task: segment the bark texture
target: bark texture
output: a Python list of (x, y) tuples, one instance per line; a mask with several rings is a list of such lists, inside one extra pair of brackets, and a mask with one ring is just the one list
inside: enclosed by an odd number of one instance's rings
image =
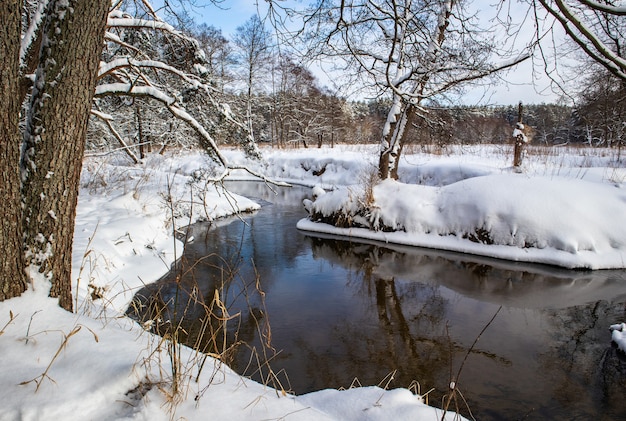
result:
[(385, 145), (380, 154), (379, 159), (379, 177), (382, 179), (390, 178), (398, 180), (398, 171), (401, 154), (405, 144), (405, 137), (406, 131), (412, 127), (415, 115), (415, 108), (410, 104), (404, 106), (396, 117), (395, 121), (390, 124), (390, 129), (388, 134), (383, 136), (382, 144)]
[(98, 67), (102, 50), (106, 21), (110, 0), (53, 0), (48, 4), (38, 67), (30, 103), (24, 140), (25, 147), (22, 157), (26, 258), (29, 263), (37, 267), (51, 282), (50, 296), (59, 298), (59, 305), (68, 310), (72, 311), (71, 278), (71, 259), (76, 207), (87, 125), (94, 92)]
[(19, 66), (20, 28), (22, 5), (20, 0), (7, 0), (0, 9), (0, 71), (0, 198), (0, 249), (3, 253), (0, 263), (0, 301), (20, 295), (26, 288), (27, 282), (22, 245), (22, 216), (20, 202), (20, 177), (19, 168), (21, 136), (19, 130), (19, 113), (20, 109), (19, 92)]

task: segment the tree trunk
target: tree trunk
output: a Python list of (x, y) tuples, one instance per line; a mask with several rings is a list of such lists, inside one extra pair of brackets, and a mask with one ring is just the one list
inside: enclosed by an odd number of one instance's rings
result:
[(145, 159), (145, 151), (144, 147), (145, 139), (144, 141), (142, 122), (141, 109), (140, 105), (136, 104), (135, 107), (135, 114), (137, 125), (137, 134), (139, 149), (139, 154), (141, 160)]
[(391, 178), (398, 179), (398, 170), (399, 162), (404, 143), (404, 136), (406, 132), (406, 128), (412, 124), (414, 113), (413, 105), (392, 107), (389, 113), (388, 119), (383, 134), (381, 153), (379, 157), (379, 175), (381, 179)]
[(0, 32), (0, 93), (0, 105), (0, 186), (2, 199), (0, 203), (0, 249), (3, 253), (0, 263), (0, 301), (20, 295), (26, 289), (27, 281), (22, 243), (23, 232), (21, 208), (19, 163), (21, 138), (19, 128), (20, 99), (19, 59), (22, 5), (20, 0), (9, 0), (0, 7), (0, 18), (3, 28)]
[(71, 264), (74, 224), (87, 125), (94, 92), (110, 0), (51, 0), (47, 7), (43, 41), (24, 137), (25, 146), (22, 158), (22, 168), (24, 176), (23, 193), (25, 205), (25, 236), (26, 256), (30, 263), (39, 269), (51, 282), (50, 296), (59, 298), (60, 307), (72, 311), (71, 286)]
[(390, 168), (393, 164), (394, 147), (397, 136), (396, 130), (400, 116), (402, 112), (402, 100), (399, 96), (395, 95), (393, 104), (388, 113), (387, 120), (384, 125), (383, 129), (383, 133), (381, 141), (381, 147), (379, 159), (379, 175), (382, 180), (386, 179), (390, 177)]

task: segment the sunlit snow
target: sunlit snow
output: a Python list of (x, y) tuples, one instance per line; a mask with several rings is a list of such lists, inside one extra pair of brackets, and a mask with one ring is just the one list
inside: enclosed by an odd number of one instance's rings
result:
[[(21, 297), (0, 302), (0, 390), (0, 420), (95, 420), (128, 419), (248, 420), (252, 419), (337, 420), (441, 419), (441, 412), (424, 404), (419, 396), (406, 389), (384, 390), (377, 387), (321, 391), (295, 397), (243, 378), (210, 357), (200, 371), (196, 351), (181, 346), (180, 356), (186, 367), (183, 396), (173, 403), (166, 398), (172, 368), (166, 352), (157, 350), (160, 339), (123, 315), (136, 290), (162, 276), (181, 252), (183, 244), (173, 238), (177, 228), (199, 219), (213, 219), (232, 213), (234, 203), (240, 209), (256, 209), (257, 204), (214, 187), (203, 189), (201, 168), (211, 173), (210, 163), (197, 152), (164, 157), (157, 155), (134, 167), (117, 158), (88, 158), (85, 163), (76, 224), (73, 257), (73, 285), (77, 314), (65, 313), (47, 294), (46, 281), (39, 280)], [(485, 147), (449, 154), (409, 154), (401, 161), (400, 182), (387, 181), (375, 187), (369, 215), (354, 215), (380, 229), (350, 228), (339, 229), (309, 220), (300, 222), (303, 229), (382, 241), (446, 249), (501, 258), (587, 268), (626, 267), (626, 170), (613, 167), (611, 157), (562, 153), (528, 158), (521, 174), (511, 172), (507, 151)], [(376, 148), (361, 147), (280, 151), (267, 151), (264, 163), (246, 164), (275, 179), (313, 187), (308, 207), (323, 212), (356, 210), (376, 162)], [(615, 320), (611, 337), (622, 350), (626, 349), (622, 320)], [(231, 162), (243, 162), (242, 153), (227, 152)], [(244, 171), (232, 173), (233, 178), (250, 178)], [(607, 327), (607, 345), (612, 340)]]

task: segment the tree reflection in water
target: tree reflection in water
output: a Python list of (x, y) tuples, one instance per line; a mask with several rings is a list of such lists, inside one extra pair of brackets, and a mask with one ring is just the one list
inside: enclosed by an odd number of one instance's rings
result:
[[(371, 245), (359, 245), (343, 241), (311, 239), (313, 256), (355, 269), (347, 286), (368, 303), (370, 308), (366, 310), (371, 323), (359, 324), (349, 324), (342, 320), (337, 322), (335, 329), (337, 339), (345, 348), (341, 371), (346, 371), (345, 363), (349, 368), (348, 373), (361, 373), (360, 382), (364, 384), (375, 384), (385, 378), (388, 373), (395, 372), (393, 387), (407, 387), (414, 381), (418, 381), (423, 393), (434, 387), (428, 398), (433, 402), (439, 403), (447, 391), (447, 387), (471, 344), (472, 336), (464, 336), (462, 342), (450, 336), (448, 315), (452, 312), (457, 297), (447, 297), (437, 283), (425, 278), (423, 282), (415, 282), (410, 277), (420, 273), (419, 268), (430, 258), (402, 254), (383, 247)], [(506, 366), (511, 363), (507, 359), (478, 346), (470, 353)], [(476, 324), (477, 329), (471, 333), (478, 335), (481, 327)], [(436, 257), (437, 265), (442, 263)], [(462, 381), (459, 386), (463, 392)]]
[[(422, 383), (444, 393), (450, 370), (456, 370), (473, 339), (488, 314), (501, 304), (505, 307), (472, 354), (461, 378), (460, 386), (478, 419), (521, 419), (527, 416), (533, 419), (622, 419), (626, 414), (626, 402), (620, 398), (626, 386), (626, 360), (610, 343), (608, 325), (626, 319), (625, 309), (626, 277), (623, 271), (577, 272), (526, 264), (514, 264), (478, 258), (468, 261), (466, 256), (401, 248), (399, 252), (373, 245), (368, 247), (334, 240), (314, 240), (314, 255), (340, 263), (355, 257), (362, 262), (363, 286), (359, 292), (375, 298), (377, 317), (386, 342), (376, 348), (386, 353), (384, 357), (371, 355), (368, 360), (398, 371), (398, 385), (405, 386), (412, 375)], [(359, 341), (358, 332), (351, 331), (345, 338)]]
[[(239, 192), (264, 200), (265, 206), (256, 215), (211, 230), (204, 237), (197, 226), (196, 241), (186, 247), (185, 256), (196, 269), (191, 277), (205, 303), (224, 282), (226, 290), (223, 296), (230, 314), (241, 313), (239, 336), (228, 337), (230, 341), (244, 340), (257, 350), (262, 346), (255, 320), (270, 321), (273, 347), (280, 353), (270, 362), (275, 373), (284, 369), (288, 377), (280, 381), (297, 394), (329, 387), (349, 387), (356, 377), (362, 385), (377, 384), (395, 371), (395, 377), (388, 387), (408, 387), (414, 379), (420, 383), (422, 394), (433, 387), (429, 402), (439, 405), (449, 383), (475, 339), (500, 306), (504, 307), (468, 357), (458, 384), (478, 420), (553, 419), (626, 419), (626, 400), (620, 398), (625, 388), (626, 368), (624, 360), (610, 345), (609, 324), (625, 321), (626, 276), (624, 271), (575, 272), (533, 265), (510, 263), (470, 256), (377, 244), (357, 244), (335, 239), (306, 237), (294, 228), (297, 220), (305, 216), (300, 203), (307, 190), (289, 190), (276, 196), (248, 183)], [(231, 365), (241, 373), (249, 364), (248, 348), (240, 348)], [(257, 275), (265, 297), (265, 308), (252, 286)], [(244, 285), (248, 285), (248, 300), (243, 298)], [(173, 294), (161, 284), (162, 295)], [(220, 255), (220, 260), (208, 261), (210, 255)], [(194, 332), (194, 321), (189, 321), (189, 332)], [(186, 315), (197, 314), (192, 308)]]

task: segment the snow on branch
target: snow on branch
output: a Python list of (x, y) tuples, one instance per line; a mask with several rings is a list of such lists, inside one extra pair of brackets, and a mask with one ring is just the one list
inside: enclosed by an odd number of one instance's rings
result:
[(107, 27), (112, 28), (129, 28), (142, 29), (163, 30), (174, 35), (181, 36), (181, 32), (177, 30), (172, 26), (162, 21), (139, 19), (138, 18), (122, 17), (123, 18), (109, 16), (107, 20)]
[(105, 35), (105, 41), (112, 42), (119, 45), (120, 46), (128, 49), (135, 52), (140, 55), (145, 55), (145, 53), (138, 48), (128, 43), (123, 41), (116, 35), (111, 32), (106, 32)]
[[(232, 164), (228, 160), (220, 151), (217, 144), (213, 138), (200, 122), (187, 112), (183, 107), (176, 104), (176, 100), (153, 86), (140, 86), (127, 83), (111, 83), (97, 86), (95, 96), (100, 97), (108, 95), (127, 95), (133, 97), (148, 97), (159, 101), (165, 105), (172, 115), (184, 122), (194, 130), (200, 137), (204, 147), (212, 152), (221, 166), (225, 169), (222, 175), (215, 180), (224, 179), (229, 173), (232, 170), (238, 169), (247, 171), (250, 174), (268, 183), (280, 186), (288, 186), (288, 184), (274, 181), (244, 165)], [(109, 120), (105, 114), (91, 111), (93, 114), (103, 119), (105, 123), (110, 124)], [(223, 107), (218, 107), (225, 116), (229, 115), (228, 110)], [(115, 137), (120, 141), (121, 137), (119, 134)]]
[(136, 69), (140, 72), (144, 69), (162, 70), (173, 74), (177, 76), (182, 80), (186, 82), (194, 88), (201, 88), (208, 94), (215, 89), (214, 88), (202, 82), (195, 77), (172, 66), (157, 60), (135, 60), (129, 57), (114, 59), (110, 62), (101, 62), (98, 74), (98, 79), (99, 79), (122, 68), (131, 68)]
[[(229, 107), (217, 102), (214, 97), (215, 89), (207, 84), (202, 82), (194, 76), (181, 71), (178, 69), (163, 62), (151, 60), (136, 60), (127, 57), (114, 60), (108, 63), (102, 62), (98, 73), (98, 78), (101, 78), (118, 70), (124, 68), (131, 68), (138, 71), (141, 76), (144, 69), (150, 69), (166, 71), (175, 75), (195, 89), (200, 89), (205, 92), (215, 110), (219, 112), (226, 121), (235, 126), (240, 130), (247, 131), (247, 126), (234, 118)], [(139, 86), (133, 85), (133, 94), (140, 95), (150, 96), (166, 104), (170, 105), (174, 103), (175, 99), (169, 96), (158, 89), (151, 86)], [(111, 83), (98, 86), (96, 90), (96, 95), (115, 94), (121, 94), (125, 92), (129, 92), (130, 83)], [(248, 144), (247, 146), (252, 156), (260, 156), (260, 152), (251, 146), (252, 139), (247, 139)], [(148, 77), (143, 77), (144, 81)]]
[[(136, 18), (121, 10), (118, 4), (109, 11), (105, 41), (123, 47), (119, 49), (112, 49), (113, 56), (101, 61), (97, 77), (99, 82), (95, 90), (95, 97), (111, 96), (109, 95), (151, 98), (163, 104), (174, 117), (193, 129), (198, 135), (201, 144), (227, 172), (232, 166), (220, 151), (210, 132), (193, 116), (186, 110), (180, 98), (184, 98), (183, 92), (192, 90), (201, 92), (210, 105), (211, 109), (219, 114), (224, 124), (229, 124), (237, 132), (245, 133), (240, 138), (240, 143), (248, 156), (260, 159), (261, 155), (247, 126), (233, 116), (228, 105), (221, 103), (218, 99), (220, 93), (200, 76), (190, 73), (170, 64), (161, 57), (154, 59), (142, 47), (127, 39), (124, 35), (127, 30), (137, 32), (160, 31), (175, 37), (184, 42), (194, 54), (193, 60), (205, 60), (197, 40), (184, 34), (158, 17), (148, 0), (141, 0), (145, 13), (144, 17)], [(125, 147), (122, 135), (114, 129), (112, 118), (101, 112), (94, 109), (93, 114), (104, 122), (116, 139)], [(154, 74), (167, 74), (174, 77), (159, 78), (160, 83), (153, 83)], [(238, 166), (259, 178), (260, 174)], [(136, 157), (130, 156), (134, 161)]]
[(20, 48), (20, 68), (24, 68), (29, 55), (35, 46), (34, 43), (43, 25), (44, 16), (45, 16), (44, 12), (48, 3), (48, 0), (42, 0), (37, 3), (36, 8), (30, 18), (30, 23), (22, 37)]
[(620, 16), (626, 16), (626, 5), (612, 5), (591, 0), (578, 0), (583, 4), (593, 9), (601, 12), (615, 15)]
[(108, 84), (97, 85), (95, 93), (96, 98), (108, 95), (119, 95), (140, 96), (151, 97), (163, 103), (168, 106), (175, 103), (176, 99), (166, 94), (157, 88), (150, 86), (135, 85), (128, 83), (106, 83)]
[(114, 28), (123, 29), (148, 30), (160, 30), (190, 43), (197, 47), (199, 43), (194, 38), (186, 35), (161, 19), (157, 16), (149, 2), (143, 1), (144, 6), (148, 9), (148, 14), (152, 16), (152, 19), (135, 18), (117, 9), (110, 10), (107, 20), (107, 28), (106, 39), (113, 42), (135, 49), (122, 41), (120, 38), (113, 34), (110, 30)]
[(176, 100), (153, 86), (140, 86), (127, 83), (112, 83), (108, 84), (103, 84), (96, 87), (95, 97), (100, 97), (108, 95), (127, 95), (133, 97), (147, 97), (152, 98), (163, 103), (173, 115), (186, 123), (196, 131), (201, 137), (206, 146), (214, 153), (219, 163), (225, 167), (229, 168), (229, 163), (225, 156), (220, 152), (215, 141), (205, 128), (192, 116), (184, 109), (175, 104)]
[(581, 47), (586, 54), (599, 63), (616, 76), (622, 79), (626, 80), (626, 60), (616, 54), (601, 40), (592, 31), (563, 0), (555, 0), (556, 9), (549, 4), (547, 0), (539, 0), (543, 7), (555, 18), (559, 21), (569, 37)]

